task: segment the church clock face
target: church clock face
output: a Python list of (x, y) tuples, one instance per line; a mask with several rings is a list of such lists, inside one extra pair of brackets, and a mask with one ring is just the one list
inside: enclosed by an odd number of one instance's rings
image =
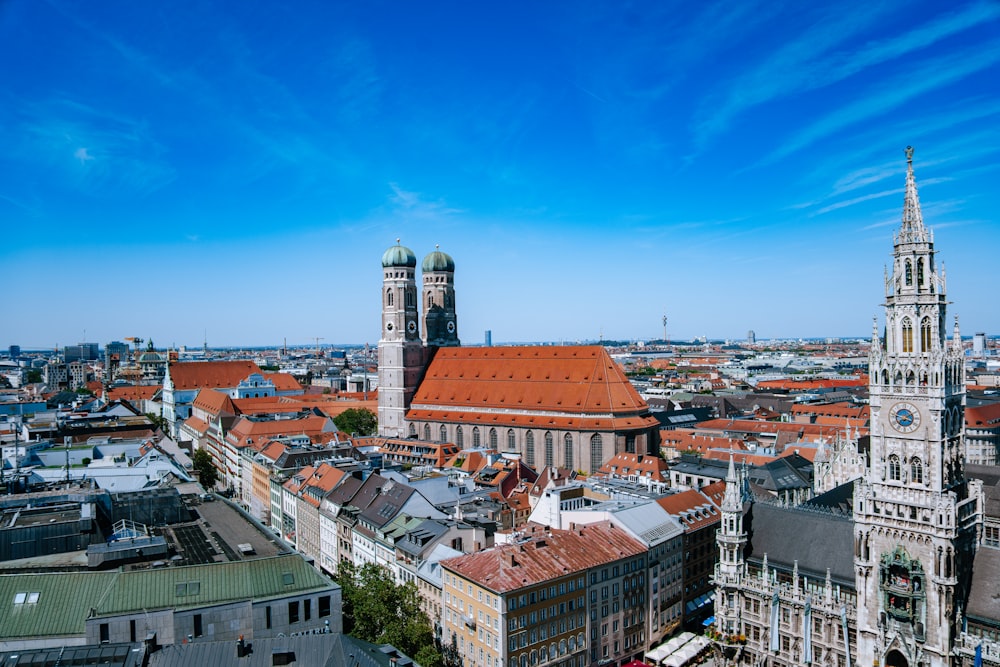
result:
[(388, 322), (386, 325), (386, 330), (391, 332), (393, 329), (393, 324), (392, 322)]
[(447, 323), (447, 331), (450, 333), (454, 333), (456, 326), (455, 328), (455, 324), (452, 320)]
[(410, 320), (407, 325), (407, 331), (411, 334), (415, 333), (417, 329), (417, 325), (415, 321), (411, 320)]
[(916, 407), (911, 404), (903, 402), (895, 404), (890, 411), (890, 421), (893, 428), (902, 433), (911, 433), (917, 429), (920, 423), (920, 414)]

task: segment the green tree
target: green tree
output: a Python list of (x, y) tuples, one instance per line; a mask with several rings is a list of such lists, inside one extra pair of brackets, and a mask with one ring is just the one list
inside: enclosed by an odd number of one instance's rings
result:
[(376, 415), (366, 408), (349, 408), (333, 419), (335, 424), (340, 431), (351, 434), (356, 434), (364, 436), (371, 435), (375, 433), (377, 426), (377, 419)]
[(195, 451), (192, 457), (192, 461), (194, 469), (198, 474), (202, 487), (206, 489), (210, 489), (214, 487), (218, 480), (218, 472), (214, 465), (211, 455), (205, 449), (200, 449)]
[(41, 383), (43, 379), (42, 371), (37, 369), (30, 369), (26, 374), (26, 383), (31, 384)]
[(151, 412), (149, 413), (145, 413), (145, 415), (153, 425), (157, 429), (165, 433), (167, 429), (168, 425), (167, 419), (164, 417)]
[[(390, 572), (382, 566), (369, 563), (359, 568), (351, 563), (340, 563), (336, 579), (342, 588), (344, 631), (363, 640), (379, 644), (390, 644), (426, 667), (443, 667), (442, 657), (435, 647), (433, 632), (429, 619), (420, 607), (420, 596), (414, 583), (408, 582), (402, 585), (396, 584)], [(430, 659), (432, 655), (436, 656), (436, 662)]]

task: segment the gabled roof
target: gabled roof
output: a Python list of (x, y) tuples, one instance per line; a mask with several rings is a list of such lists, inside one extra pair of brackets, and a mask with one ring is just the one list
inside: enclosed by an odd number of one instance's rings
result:
[(215, 416), (224, 414), (231, 415), (239, 414), (239, 412), (235, 407), (232, 400), (228, 394), (212, 389), (203, 389), (198, 392), (193, 402), (192, 406)]
[(658, 498), (655, 502), (670, 514), (678, 518), (686, 532), (692, 532), (717, 523), (721, 520), (721, 514), (713, 501), (706, 495), (696, 490), (688, 490)]
[(263, 373), (264, 378), (271, 381), (274, 385), (276, 391), (302, 391), (302, 386), (291, 374), (278, 372)]
[(238, 360), (235, 361), (176, 362), (169, 365), (169, 374), (175, 390), (186, 390), (202, 388), (232, 388), (237, 386), (252, 373), (263, 373), (254, 361)]
[(258, 449), (262, 448), (266, 442), (279, 435), (308, 435), (312, 441), (318, 440), (324, 432), (333, 432), (335, 428), (327, 417), (309, 416), (298, 419), (263, 420), (257, 421), (244, 417), (240, 418), (234, 425), (226, 437), (226, 441), (235, 444), (239, 447), (249, 446)]
[(783, 507), (768, 503), (756, 502), (751, 504), (744, 520), (744, 527), (748, 534), (749, 558), (759, 563), (766, 553), (770, 567), (778, 566), (790, 573), (797, 560), (800, 573), (816, 579), (823, 579), (829, 567), (833, 581), (855, 587), (853, 553), (854, 543), (853, 518), (836, 513)]
[(415, 493), (415, 489), (407, 485), (390, 480), (386, 480), (379, 488), (379, 492), (372, 499), (369, 505), (358, 515), (374, 527), (380, 528), (392, 521), (410, 498)]
[(517, 346), (472, 348), (452, 347), (438, 349), (412, 401), (413, 410), (430, 409), (499, 409), (521, 412), (554, 412), (581, 415), (641, 414), (648, 411), (647, 405), (632, 386), (622, 370), (602, 346)]
[(624, 452), (620, 452), (607, 461), (599, 470), (599, 474), (617, 476), (627, 476), (634, 475), (658, 481), (666, 481), (669, 477), (668, 465), (665, 460), (657, 456)]
[(625, 531), (606, 521), (577, 527), (573, 530), (545, 530), (537, 526), (529, 527), (525, 533), (528, 539), (517, 544), (508, 544), (442, 561), (442, 567), (497, 593), (504, 593), (539, 583), (584, 572), (588, 569), (647, 552), (648, 548)]

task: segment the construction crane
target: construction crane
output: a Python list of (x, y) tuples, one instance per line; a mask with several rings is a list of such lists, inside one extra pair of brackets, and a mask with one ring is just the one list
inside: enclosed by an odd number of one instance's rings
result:
[(137, 361), (138, 355), (141, 351), (141, 346), (144, 341), (144, 339), (140, 337), (125, 337), (124, 341), (132, 343), (134, 348), (134, 357)]
[(321, 357), (320, 345), (319, 341), (324, 340), (326, 339), (323, 337), (314, 337), (314, 339), (316, 343), (316, 357), (319, 358)]

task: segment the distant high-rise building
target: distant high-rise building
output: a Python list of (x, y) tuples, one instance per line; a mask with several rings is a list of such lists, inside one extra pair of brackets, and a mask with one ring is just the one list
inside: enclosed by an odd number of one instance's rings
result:
[(106, 344), (104, 357), (105, 369), (105, 381), (113, 381), (118, 368), (123, 364), (128, 364), (130, 349), (128, 344), (120, 341), (113, 341)]
[(756, 340), (755, 333), (752, 329), (748, 331), (747, 338), (747, 342), (752, 345), (755, 344)]
[(484, 345), (488, 347), (492, 346), (492, 330), (485, 330), (484, 341)]
[(9, 345), (9, 355), (11, 359), (17, 359), (20, 357), (21, 349), (19, 345)]
[(75, 361), (92, 361), (98, 359), (98, 343), (79, 343), (76, 345), (72, 345), (64, 347), (64, 359), (67, 364)]
[(983, 332), (978, 332), (974, 334), (972, 351), (974, 356), (978, 357), (982, 357), (986, 355), (986, 334)]

